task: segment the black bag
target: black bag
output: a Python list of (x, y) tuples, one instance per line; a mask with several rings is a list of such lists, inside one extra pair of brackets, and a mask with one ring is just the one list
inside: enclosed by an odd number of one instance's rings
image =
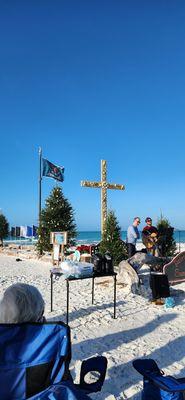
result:
[(97, 275), (102, 275), (104, 272), (104, 262), (103, 257), (100, 253), (96, 253), (92, 258), (93, 258), (94, 269), (94, 273)]
[(104, 258), (104, 273), (107, 274), (112, 274), (114, 272), (113, 267), (113, 260), (111, 254), (108, 252), (106, 252)]

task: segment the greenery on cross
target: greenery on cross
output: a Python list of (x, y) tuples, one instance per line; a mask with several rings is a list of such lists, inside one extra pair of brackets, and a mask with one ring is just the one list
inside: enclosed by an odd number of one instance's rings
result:
[(100, 244), (99, 250), (103, 255), (107, 251), (112, 255), (113, 259), (114, 265), (116, 265), (120, 262), (125, 259), (127, 259), (127, 251), (125, 243), (121, 240), (121, 229), (117, 221), (114, 211), (110, 210), (108, 212), (105, 231), (104, 231), (101, 243)]
[(3, 239), (4, 239), (8, 236), (9, 232), (9, 224), (6, 218), (3, 214), (0, 214), (0, 245), (4, 246), (3, 245)]
[(177, 250), (176, 249), (176, 243), (174, 238), (173, 235), (174, 228), (172, 227), (171, 226), (169, 221), (161, 215), (160, 219), (158, 220), (157, 227), (159, 235), (158, 244), (159, 250), (160, 252), (160, 256), (164, 257), (169, 256), (174, 256)]
[(72, 207), (68, 200), (64, 196), (61, 187), (54, 187), (51, 192), (49, 196), (46, 200), (45, 208), (43, 208), (41, 212), (41, 216), (40, 225), (38, 229), (38, 239), (37, 248), (40, 254), (42, 254), (43, 250), (49, 251), (53, 248), (50, 244), (50, 232), (60, 232), (67, 231), (68, 235), (68, 244), (70, 240), (76, 236), (76, 224), (74, 218), (74, 212)]

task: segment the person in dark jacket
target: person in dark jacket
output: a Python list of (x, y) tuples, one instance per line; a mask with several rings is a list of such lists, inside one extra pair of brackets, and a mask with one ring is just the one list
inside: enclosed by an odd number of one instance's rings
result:
[(152, 219), (149, 217), (148, 216), (145, 220), (146, 224), (142, 231), (142, 240), (144, 245), (146, 246), (147, 252), (155, 256), (157, 255), (157, 245), (158, 235), (158, 231), (156, 227), (152, 225)]

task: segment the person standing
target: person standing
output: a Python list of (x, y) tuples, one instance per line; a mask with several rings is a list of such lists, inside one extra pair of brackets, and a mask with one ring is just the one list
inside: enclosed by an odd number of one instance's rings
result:
[(144, 227), (142, 232), (147, 234), (151, 234), (156, 233), (154, 234), (158, 235), (158, 231), (156, 227), (152, 225), (152, 219), (149, 217), (148, 216), (145, 220), (146, 224), (146, 226)]
[(128, 227), (127, 232), (127, 238), (126, 240), (127, 244), (128, 258), (131, 258), (136, 252), (136, 244), (137, 238), (138, 240), (140, 236), (139, 232), (138, 227), (140, 223), (140, 219), (139, 217), (135, 217), (133, 221), (133, 224)]
[(146, 224), (142, 231), (142, 239), (143, 243), (146, 247), (148, 253), (152, 254), (154, 256), (158, 255), (157, 252), (157, 245), (158, 235), (158, 231), (156, 227), (152, 225), (152, 219), (149, 217), (148, 216), (145, 220)]

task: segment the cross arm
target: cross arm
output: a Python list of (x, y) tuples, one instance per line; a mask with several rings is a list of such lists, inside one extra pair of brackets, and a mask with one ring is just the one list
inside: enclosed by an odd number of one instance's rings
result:
[(120, 184), (107, 184), (107, 189), (114, 189), (121, 190), (125, 190), (125, 186)]
[(97, 188), (101, 188), (102, 186), (101, 182), (95, 182), (85, 181), (81, 181), (81, 186), (86, 187)]

